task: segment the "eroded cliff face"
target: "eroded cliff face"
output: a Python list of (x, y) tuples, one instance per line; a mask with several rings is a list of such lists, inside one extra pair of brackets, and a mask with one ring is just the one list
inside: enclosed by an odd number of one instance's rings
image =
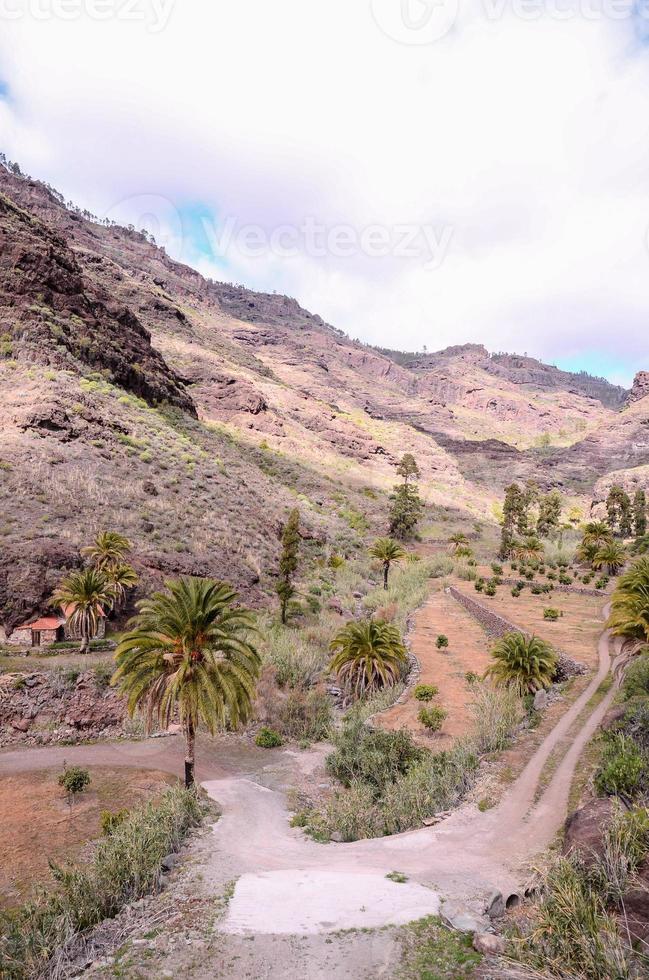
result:
[(631, 391), (629, 392), (626, 404), (629, 406), (649, 396), (649, 371), (640, 371), (635, 375)]
[(63, 237), (38, 218), (24, 210), (5, 195), (0, 195), (0, 332), (5, 338), (5, 349), (14, 356), (62, 369), (78, 370), (82, 365), (100, 372), (114, 383), (152, 403), (168, 403), (196, 415), (195, 407), (178, 376), (170, 369), (159, 352), (152, 347), (150, 335), (133, 311), (85, 276), (75, 255)]

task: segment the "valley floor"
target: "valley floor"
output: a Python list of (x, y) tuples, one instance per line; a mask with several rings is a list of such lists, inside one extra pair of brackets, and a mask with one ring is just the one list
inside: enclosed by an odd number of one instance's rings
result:
[[(497, 805), (484, 812), (470, 802), (436, 825), (394, 836), (343, 844), (318, 844), (290, 825), (286, 791), (301, 784), (317, 785), (326, 749), (264, 751), (231, 736), (201, 743), (196, 774), (223, 812), (219, 820), (188, 847), (187, 860), (173, 874), (166, 891), (144, 903), (146, 912), (139, 927), (136, 918), (119, 938), (130, 937), (119, 958), (90, 969), (124, 977), (267, 977), (272, 978), (398, 976), (399, 925), (442, 911), (451, 914), (461, 908), (480, 918), (490, 893), (497, 888), (505, 897), (522, 891), (532, 859), (550, 845), (565, 819), (572, 780), (580, 754), (600, 723), (614, 695), (614, 686), (600, 699), (594, 697), (619, 651), (606, 631), (599, 638), (597, 671), (543, 739)], [(64, 761), (93, 766), (131, 766), (178, 774), (182, 769), (183, 746), (177, 737), (143, 741), (26, 749), (0, 753), (0, 775), (61, 766)], [(414, 644), (429, 627), (426, 605), (415, 620)], [(395, 870), (409, 879), (403, 883), (385, 877)]]

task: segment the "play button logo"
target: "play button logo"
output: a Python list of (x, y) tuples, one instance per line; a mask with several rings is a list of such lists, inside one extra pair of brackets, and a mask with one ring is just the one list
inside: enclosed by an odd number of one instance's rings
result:
[(459, 9), (459, 0), (371, 0), (371, 9), (374, 20), (385, 35), (401, 44), (408, 45), (427, 45), (443, 38), (453, 28)]

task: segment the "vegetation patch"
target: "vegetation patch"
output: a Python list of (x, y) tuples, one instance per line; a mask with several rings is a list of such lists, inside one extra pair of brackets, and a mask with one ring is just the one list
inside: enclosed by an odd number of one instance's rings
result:
[(471, 977), (483, 958), (472, 948), (471, 936), (446, 928), (438, 917), (432, 916), (412, 923), (401, 932), (403, 956), (402, 964), (398, 976), (399, 980), (458, 980), (463, 977)]

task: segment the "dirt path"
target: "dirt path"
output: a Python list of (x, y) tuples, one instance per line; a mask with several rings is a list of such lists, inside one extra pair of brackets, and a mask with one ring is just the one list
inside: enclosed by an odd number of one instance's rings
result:
[[(220, 929), (233, 934), (307, 934), (404, 922), (438, 911), (441, 899), (481, 913), (487, 895), (496, 888), (506, 896), (519, 891), (527, 875), (528, 862), (548, 846), (564, 821), (572, 777), (581, 752), (602, 719), (614, 694), (614, 686), (590, 712), (587, 705), (611, 669), (611, 637), (604, 631), (599, 642), (599, 667), (589, 684), (541, 744), (497, 807), (483, 813), (468, 804), (437, 825), (394, 836), (343, 844), (318, 845), (290, 826), (285, 790), (298, 773), (313, 770), (322, 760), (322, 750), (264, 752), (230, 737), (201, 744), (198, 775), (209, 795), (220, 804), (223, 814), (212, 830), (211, 846), (201, 853), (200, 887), (218, 893), (226, 876), (239, 879)], [(180, 773), (183, 746), (176, 737), (155, 740), (57, 748), (30, 749), (0, 753), (0, 774), (60, 765), (64, 760), (89, 764), (143, 766)], [(565, 740), (567, 748), (547, 786), (534, 803), (544, 765)], [(384, 876), (395, 869), (405, 873), (410, 879), (407, 885), (394, 883)]]

